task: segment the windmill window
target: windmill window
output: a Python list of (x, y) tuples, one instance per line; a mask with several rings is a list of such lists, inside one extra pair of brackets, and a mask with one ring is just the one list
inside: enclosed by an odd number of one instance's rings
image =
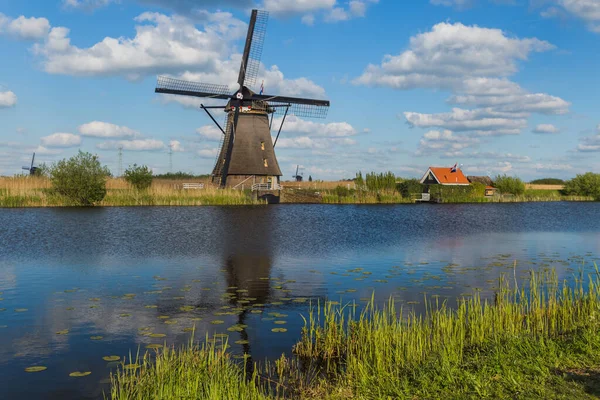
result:
[(264, 167), (268, 167), (268, 162), (266, 158), (264, 160), (263, 158)]
[(264, 152), (265, 148), (264, 141), (261, 141), (261, 150), (263, 150)]

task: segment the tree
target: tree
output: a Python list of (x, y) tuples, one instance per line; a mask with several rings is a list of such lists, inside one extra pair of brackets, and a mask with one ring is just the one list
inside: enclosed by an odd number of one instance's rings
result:
[(311, 182), (312, 182), (312, 177), (310, 174), (309, 177), (308, 181)]
[(152, 183), (153, 177), (153, 172), (146, 165), (140, 166), (136, 164), (129, 167), (124, 173), (124, 178), (127, 182), (138, 190), (144, 190), (150, 187)]
[(595, 200), (600, 200), (600, 174), (592, 173), (593, 172), (588, 172), (584, 174), (579, 174), (574, 178), (566, 182), (564, 189), (564, 193), (568, 195), (589, 196), (594, 197)]
[(494, 180), (494, 186), (498, 189), (500, 193), (505, 194), (522, 195), (525, 191), (525, 184), (520, 178), (507, 176), (506, 174), (502, 175), (498, 175)]
[(414, 195), (421, 194), (423, 191), (423, 186), (418, 179), (408, 179), (398, 184), (398, 190), (401, 194), (403, 198), (410, 198)]
[(106, 196), (106, 180), (110, 173), (107, 167), (101, 165), (98, 156), (85, 152), (79, 151), (78, 154), (68, 159), (64, 159), (51, 166), (49, 171), (54, 191), (78, 205), (88, 206), (100, 201)]

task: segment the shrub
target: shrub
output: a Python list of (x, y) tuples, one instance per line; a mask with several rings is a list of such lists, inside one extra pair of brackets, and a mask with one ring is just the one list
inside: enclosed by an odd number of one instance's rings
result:
[(409, 198), (413, 195), (421, 194), (423, 191), (423, 186), (418, 179), (408, 179), (398, 184), (397, 187), (398, 190), (404, 198)]
[(135, 164), (129, 167), (124, 173), (124, 179), (131, 185), (135, 188), (139, 190), (144, 190), (150, 187), (152, 183), (153, 177), (153, 172), (145, 165), (139, 166)]
[(106, 196), (106, 178), (111, 174), (106, 166), (102, 166), (97, 156), (86, 152), (79, 151), (78, 154), (68, 159), (63, 159), (52, 166), (49, 171), (54, 191), (70, 200), (75, 204), (88, 206), (100, 201)]
[(351, 190), (344, 186), (339, 185), (332, 191), (339, 197), (346, 197), (351, 195)]
[(383, 190), (396, 190), (396, 180), (395, 176), (392, 172), (380, 173), (371, 172), (366, 174), (365, 179), (365, 184), (367, 189), (372, 192), (377, 192)]
[(486, 185), (480, 182), (473, 182), (470, 184), (471, 190), (471, 195), (474, 197), (485, 197), (485, 193)]
[(525, 184), (520, 178), (507, 176), (506, 174), (502, 175), (503, 176), (498, 175), (494, 180), (495, 186), (501, 194), (505, 194), (522, 195), (525, 191)]
[(556, 178), (543, 178), (541, 179), (537, 179), (530, 182), (530, 184), (557, 185), (562, 185), (565, 183), (564, 180)]
[(564, 193), (568, 195), (591, 196), (596, 200), (600, 200), (600, 174), (592, 173), (593, 172), (588, 172), (584, 174), (579, 174), (574, 178), (566, 182), (564, 190)]

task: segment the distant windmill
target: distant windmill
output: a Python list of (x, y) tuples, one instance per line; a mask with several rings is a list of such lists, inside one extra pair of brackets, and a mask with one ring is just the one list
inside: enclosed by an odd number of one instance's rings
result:
[(299, 175), (299, 165), (297, 165), (297, 167), (295, 175), (292, 177), (294, 178), (296, 182), (302, 182), (303, 178), (303, 175)]
[(38, 168), (36, 167), (34, 167), (35, 153), (34, 151), (32, 158), (30, 167), (24, 166), (23, 165), (22, 169), (25, 170), (29, 171), (29, 175), (31, 176), (35, 175), (36, 172)]
[[(302, 117), (325, 118), (330, 102), (325, 100), (319, 100), (263, 94), (263, 84), (258, 95), (247, 87), (255, 85), (258, 72), (269, 12), (253, 10), (251, 16), (238, 78), (239, 89), (233, 95), (227, 86), (183, 81), (166, 77), (158, 77), (156, 93), (170, 94), (215, 99), (229, 100), (226, 106), (201, 106), (224, 135), (220, 151), (212, 174), (214, 183), (219, 183), (221, 187), (235, 187), (251, 179), (256, 183), (266, 184), (269, 189), (275, 187), (274, 183), (278, 184), (282, 174), (275, 155), (274, 148), (288, 113)], [(209, 109), (223, 109), (228, 115), (223, 129), (209, 111)], [(274, 144), (271, 137), (271, 128), (274, 114), (283, 115)]]

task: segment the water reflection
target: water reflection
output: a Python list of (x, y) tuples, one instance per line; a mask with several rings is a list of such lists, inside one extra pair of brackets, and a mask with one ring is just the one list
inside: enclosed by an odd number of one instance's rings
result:
[[(528, 269), (556, 268), (561, 278), (569, 278), (582, 266), (591, 270), (600, 250), (600, 227), (596, 226), (600, 204), (465, 205), (446, 207), (375, 206), (371, 207), (302, 206), (242, 207), (0, 210), (0, 316), (0, 385), (6, 398), (101, 398), (105, 380), (114, 364), (103, 362), (102, 357), (115, 354), (123, 357), (154, 344), (182, 345), (190, 341), (190, 328), (195, 327), (196, 341), (218, 333), (227, 333), (235, 355), (249, 354), (257, 361), (278, 357), (297, 341), (303, 323), (300, 314), (306, 314), (309, 301), (355, 301), (360, 305), (373, 294), (380, 303), (393, 296), (406, 310), (422, 310), (425, 296), (437, 295), (451, 303), (458, 297), (478, 291), (491, 296), (500, 274), (507, 273), (523, 282)], [(39, 364), (49, 367), (39, 374), (25, 374), (23, 368)], [(70, 371), (93, 371), (91, 376), (73, 381)], [(289, 330), (285, 333), (274, 332), (279, 326)]]

